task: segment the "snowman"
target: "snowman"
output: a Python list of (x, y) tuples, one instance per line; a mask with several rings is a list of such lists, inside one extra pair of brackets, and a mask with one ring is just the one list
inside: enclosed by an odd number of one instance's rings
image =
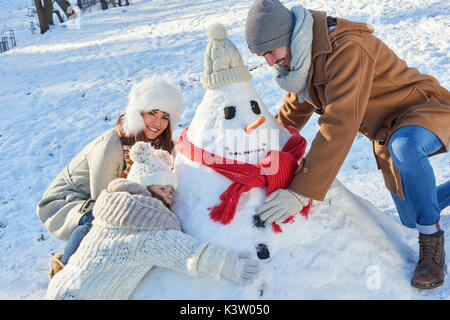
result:
[(269, 111), (251, 84), (252, 77), (235, 45), (229, 40), (224, 25), (214, 24), (206, 31), (209, 39), (205, 54), (205, 76), (200, 79), (206, 91), (191, 123), (180, 135), (177, 141), (177, 152), (175, 167), (179, 183), (174, 202), (174, 210), (185, 232), (200, 240), (224, 246), (235, 252), (250, 252), (260, 261), (262, 271), (258, 280), (250, 286), (240, 286), (225, 280), (211, 281), (191, 277), (168, 270), (156, 269), (146, 276), (131, 297), (137, 299), (306, 299), (373, 298), (383, 297), (382, 284), (391, 291), (394, 286), (401, 297), (409, 290), (408, 271), (403, 266), (415, 267), (412, 252), (401, 237), (404, 231), (399, 224), (376, 209), (367, 202), (353, 194), (336, 180), (323, 201), (299, 208), (299, 212), (278, 225), (265, 226), (258, 222), (256, 210), (272, 192), (279, 188), (288, 188), (306, 148), (306, 141), (295, 129), (282, 126)]

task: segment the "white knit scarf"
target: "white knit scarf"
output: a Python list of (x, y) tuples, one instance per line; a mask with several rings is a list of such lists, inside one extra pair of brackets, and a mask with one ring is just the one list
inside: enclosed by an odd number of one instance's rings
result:
[(292, 8), (291, 10), (294, 14), (296, 20), (290, 47), (292, 56), (291, 65), (291, 70), (287, 71), (283, 66), (276, 64), (274, 68), (276, 75), (276, 80), (280, 87), (288, 92), (298, 93), (298, 101), (303, 102), (308, 96), (307, 88), (309, 71), (311, 63), (313, 30), (313, 18), (310, 12), (302, 6), (300, 5)]
[(160, 200), (153, 198), (148, 190), (139, 184), (125, 179), (120, 178), (114, 180), (109, 184), (107, 189), (102, 191), (95, 204), (93, 211), (94, 220), (93, 224), (101, 225), (105, 224), (114, 227), (136, 230), (148, 230), (172, 229), (181, 230), (179, 222), (174, 213), (165, 206)]

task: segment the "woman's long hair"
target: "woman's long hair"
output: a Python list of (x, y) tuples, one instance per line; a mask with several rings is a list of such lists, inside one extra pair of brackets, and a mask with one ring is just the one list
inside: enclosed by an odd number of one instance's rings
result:
[[(120, 114), (118, 119), (116, 123), (116, 130), (119, 137), (125, 137), (128, 141), (129, 146), (135, 145), (134, 144), (139, 141), (148, 142), (153, 142), (149, 139), (148, 139), (143, 131), (139, 132), (136, 136), (127, 136), (123, 131), (123, 118), (124, 114)], [(174, 144), (172, 140), (172, 135), (170, 123), (170, 117), (169, 119), (168, 126), (158, 137), (160, 144), (160, 148), (170, 153), (171, 154), (174, 148)]]

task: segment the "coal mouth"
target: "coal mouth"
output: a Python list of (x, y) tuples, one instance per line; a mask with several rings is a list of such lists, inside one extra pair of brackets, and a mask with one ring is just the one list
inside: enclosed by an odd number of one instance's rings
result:
[[(248, 150), (241, 152), (229, 152), (230, 148), (226, 147), (225, 148), (226, 152), (231, 156), (245, 155), (249, 155), (250, 154), (262, 152), (266, 151), (266, 148), (264, 147), (254, 150)], [(263, 143), (263, 146), (267, 145), (265, 144), (267, 143)]]
[(240, 152), (229, 152), (229, 155), (246, 155), (254, 153), (256, 153), (260, 152), (265, 151), (265, 148), (260, 148), (260, 149), (248, 151)]

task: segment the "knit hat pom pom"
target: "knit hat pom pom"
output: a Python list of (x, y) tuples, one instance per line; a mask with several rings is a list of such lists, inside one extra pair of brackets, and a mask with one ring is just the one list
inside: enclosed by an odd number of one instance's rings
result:
[(141, 141), (136, 143), (131, 147), (130, 153), (130, 157), (133, 162), (143, 163), (147, 160), (148, 160), (150, 156), (154, 149), (149, 143), (146, 143)]
[(154, 155), (161, 159), (164, 163), (167, 166), (171, 169), (173, 169), (173, 159), (172, 155), (167, 152), (168, 151), (163, 150), (159, 149), (161, 150), (154, 150)]
[(141, 141), (134, 144), (131, 148), (130, 153), (130, 157), (133, 162), (143, 163), (151, 159), (155, 159), (155, 158), (159, 159), (167, 166), (171, 169), (173, 168), (173, 159), (171, 155), (167, 151), (160, 149), (156, 149), (149, 143), (143, 142)]
[(220, 23), (215, 23), (208, 27), (208, 28), (206, 32), (209, 39), (212, 40), (223, 40), (227, 38), (227, 32), (224, 26)]

